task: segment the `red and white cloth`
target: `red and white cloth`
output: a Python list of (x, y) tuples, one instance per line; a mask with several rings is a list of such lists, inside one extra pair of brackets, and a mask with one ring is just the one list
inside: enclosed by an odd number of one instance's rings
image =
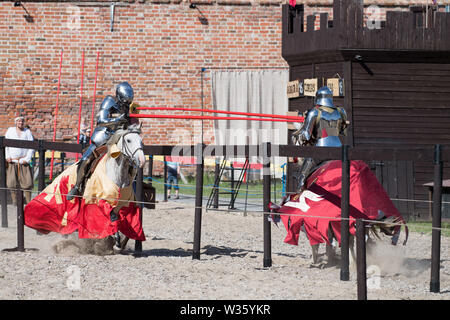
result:
[[(119, 231), (131, 239), (145, 241), (141, 220), (142, 210), (139, 205), (133, 202), (136, 198), (131, 186), (120, 189), (107, 177), (105, 168), (106, 156), (104, 156), (97, 166), (96, 170), (87, 182), (83, 198), (76, 198), (67, 202), (66, 195), (76, 182), (76, 164), (69, 167), (60, 175), (25, 207), (24, 211), (25, 225), (46, 234), (50, 232), (57, 232), (63, 234), (68, 234), (78, 231), (79, 238), (104, 238)], [(115, 207), (118, 212), (118, 220), (111, 222), (110, 213)]]
[[(325, 163), (307, 179), (307, 187), (303, 193), (290, 195), (287, 201), (276, 212), (285, 214), (280, 215), (288, 233), (284, 242), (294, 245), (298, 245), (299, 233), (303, 226), (311, 245), (322, 243), (329, 243), (328, 232), (330, 225), (340, 245), (341, 237), (340, 231), (341, 227), (341, 190), (342, 162), (337, 160)], [(396, 216), (401, 224), (405, 221), (390, 199), (386, 192), (365, 162), (359, 161), (351, 161), (350, 170), (350, 207), (349, 211), (350, 221), (350, 234), (355, 234), (356, 219), (378, 220), (382, 214), (387, 217)]]

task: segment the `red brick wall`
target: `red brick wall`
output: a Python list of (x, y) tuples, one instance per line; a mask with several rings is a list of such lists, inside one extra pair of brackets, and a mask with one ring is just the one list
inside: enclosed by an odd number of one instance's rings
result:
[[(22, 7), (14, 7), (12, 2), (0, 2), (0, 73), (1, 77), (0, 116), (0, 132), (5, 132), (7, 127), (13, 125), (13, 120), (20, 107), (27, 116), (28, 122), (36, 138), (52, 140), (58, 80), (60, 54), (63, 49), (63, 60), (57, 122), (57, 139), (72, 137), (78, 131), (78, 113), (80, 102), (81, 72), (81, 57), (84, 50), (85, 56), (82, 104), (82, 116), (90, 119), (92, 106), (97, 52), (100, 52), (96, 97), (96, 111), (105, 95), (114, 93), (115, 85), (121, 81), (129, 81), (135, 89), (135, 101), (151, 106), (168, 106), (201, 107), (201, 69), (222, 67), (243, 68), (287, 66), (281, 55), (281, 5), (275, 0), (273, 5), (248, 4), (244, 5), (226, 5), (237, 1), (220, 0), (220, 4), (199, 4), (198, 8), (208, 20), (208, 25), (202, 25), (198, 18), (200, 14), (198, 10), (189, 8), (189, 3), (138, 3), (122, 2), (115, 7), (114, 32), (110, 32), (110, 11), (109, 2), (105, 4), (88, 2), (75, 7), (72, 3), (36, 3), (22, 2), (34, 20), (33, 24), (26, 21), (23, 16), (25, 12)], [(177, 143), (170, 134), (174, 127), (198, 128), (194, 135), (200, 135), (201, 125), (193, 125), (192, 121), (174, 120), (144, 120), (144, 143), (163, 144)], [(204, 88), (204, 107), (210, 106), (209, 76), (205, 71)], [(212, 123), (205, 122), (206, 129)]]
[[(82, 117), (90, 119), (93, 101), (96, 55), (100, 53), (95, 106), (96, 110), (106, 94), (113, 94), (115, 85), (121, 81), (129, 81), (134, 87), (137, 102), (151, 106), (168, 106), (201, 107), (201, 68), (234, 68), (287, 67), (281, 56), (281, 4), (288, 0), (195, 0), (201, 13), (208, 19), (208, 25), (201, 24), (198, 18), (201, 14), (197, 9), (191, 9), (187, 1), (177, 0), (122, 1), (115, 7), (114, 32), (110, 31), (110, 1), (46, 2), (22, 2), (24, 7), (14, 7), (12, 2), (0, 2), (0, 134), (4, 133), (7, 127), (12, 126), (15, 115), (22, 109), (36, 138), (52, 140), (55, 111), (60, 52), (64, 51), (57, 123), (57, 140), (74, 137), (78, 129), (78, 113), (80, 102), (81, 66), (81, 55), (85, 52), (82, 104)], [(178, 143), (175, 128), (184, 128), (193, 137), (199, 137), (201, 129), (200, 121), (168, 120), (144, 120), (144, 144), (169, 144)], [(327, 11), (332, 19), (331, 0), (304, 1), (296, 1), (306, 5), (305, 15)], [(386, 4), (389, 11), (396, 7), (405, 11), (408, 6), (426, 1), (387, 0), (383, 1), (365, 1), (365, 5), (376, 4)], [(210, 81), (206, 70), (203, 84), (204, 106), (210, 107)], [(212, 127), (212, 122), (204, 121), (204, 130), (208, 131)], [(24, 16), (28, 11), (34, 22), (27, 22)], [(438, 5), (449, 4), (450, 0), (439, 0)], [(208, 137), (206, 143), (213, 142)]]

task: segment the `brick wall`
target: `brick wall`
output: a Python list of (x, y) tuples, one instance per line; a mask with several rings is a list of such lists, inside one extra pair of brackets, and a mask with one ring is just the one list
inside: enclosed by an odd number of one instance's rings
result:
[[(13, 2), (0, 2), (0, 133), (13, 124), (13, 120), (20, 110), (25, 115), (36, 138), (52, 140), (60, 56), (63, 49), (63, 60), (57, 122), (57, 140), (73, 138), (77, 134), (81, 87), (81, 56), (85, 53), (82, 102), (82, 117), (90, 120), (93, 101), (96, 59), (99, 52), (99, 61), (95, 110), (106, 94), (113, 94), (115, 85), (121, 81), (129, 81), (134, 87), (137, 102), (151, 106), (169, 106), (202, 107), (201, 69), (207, 68), (203, 75), (203, 107), (211, 107), (208, 68), (232, 68), (287, 67), (281, 56), (281, 4), (288, 0), (195, 0), (198, 10), (189, 7), (189, 2), (181, 0), (120, 1), (115, 5), (113, 31), (110, 30), (111, 1), (58, 1), (32, 2), (22, 1), (23, 6), (15, 7)], [(168, 120), (145, 120), (144, 124), (144, 144), (172, 144), (181, 142), (175, 128), (187, 129), (191, 136), (183, 135), (183, 143), (189, 143), (199, 137), (201, 130), (200, 121)], [(306, 15), (327, 11), (332, 19), (332, 1), (328, 0), (296, 1), (306, 5)], [(406, 10), (409, 5), (423, 3), (427, 1), (364, 1), (368, 5), (376, 3), (382, 8)], [(210, 132), (213, 123), (204, 121), (204, 130)], [(440, 0), (439, 5), (450, 4), (450, 0)], [(202, 24), (199, 17), (207, 18), (207, 24)], [(205, 143), (213, 142), (210, 134)], [(33, 18), (25, 19), (28, 14)]]
[[(235, 0), (204, 1), (196, 7), (202, 12), (190, 8), (187, 2), (174, 3), (167, 1), (136, 3), (121, 2), (115, 6), (113, 32), (110, 31), (110, 4), (88, 2), (81, 4), (48, 2), (44, 3), (24, 2), (25, 7), (35, 22), (29, 23), (24, 18), (25, 10), (8, 2), (0, 3), (0, 41), (1, 45), (0, 60), (1, 87), (0, 106), (0, 131), (4, 132), (8, 126), (13, 125), (13, 118), (21, 108), (36, 138), (52, 139), (58, 80), (60, 54), (63, 49), (63, 60), (57, 122), (57, 139), (69, 138), (77, 133), (81, 85), (81, 56), (85, 52), (82, 104), (82, 116), (90, 119), (92, 106), (97, 52), (100, 52), (96, 96), (96, 109), (106, 94), (113, 94), (116, 83), (127, 80), (133, 85), (137, 102), (151, 106), (170, 106), (201, 107), (201, 68), (231, 67), (236, 68), (276, 67), (287, 66), (281, 56), (281, 8), (278, 0), (274, 0), (272, 5), (236, 4)], [(197, 128), (193, 135), (200, 135), (201, 126), (186, 120), (143, 120), (145, 143), (167, 144), (176, 142), (171, 134), (172, 128), (178, 127)], [(210, 106), (208, 74), (205, 70), (204, 77), (204, 107)], [(208, 20), (207, 26), (200, 22), (201, 13)], [(205, 128), (212, 124), (205, 122)]]

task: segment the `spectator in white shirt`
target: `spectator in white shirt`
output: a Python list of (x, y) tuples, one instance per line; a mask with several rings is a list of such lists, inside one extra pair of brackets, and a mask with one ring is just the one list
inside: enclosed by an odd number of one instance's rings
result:
[[(30, 164), (34, 151), (33, 149), (6, 147), (5, 149), (5, 153), (7, 164), (7, 187), (13, 189), (21, 188), (21, 189), (30, 191), (24, 191), (25, 203), (28, 203), (31, 199), (31, 191), (34, 185)], [(6, 139), (28, 140), (30, 141), (34, 140), (30, 129), (25, 127), (25, 117), (20, 116), (15, 119), (15, 126), (7, 129), (5, 136)], [(11, 190), (11, 197), (14, 204), (16, 204), (16, 195), (15, 190)]]

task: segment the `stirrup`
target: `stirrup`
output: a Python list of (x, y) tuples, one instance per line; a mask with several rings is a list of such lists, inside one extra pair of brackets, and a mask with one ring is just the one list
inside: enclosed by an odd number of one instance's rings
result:
[(79, 188), (78, 186), (74, 186), (69, 192), (66, 197), (67, 201), (72, 201), (70, 200), (74, 199), (74, 197), (79, 195)]

